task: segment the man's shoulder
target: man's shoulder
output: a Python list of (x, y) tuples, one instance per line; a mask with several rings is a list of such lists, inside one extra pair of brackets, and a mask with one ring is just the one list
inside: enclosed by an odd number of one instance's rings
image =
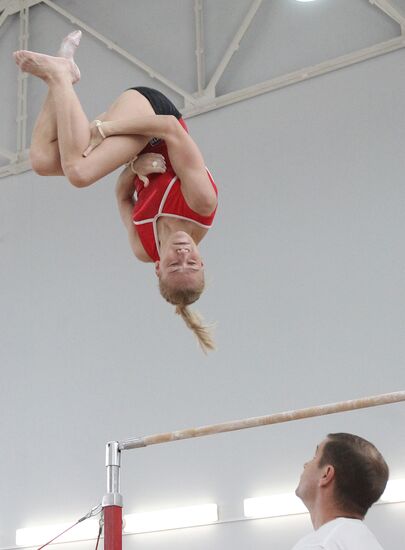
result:
[(383, 550), (375, 537), (368, 528), (362, 521), (348, 518), (338, 518), (325, 524), (316, 531), (304, 537), (294, 546), (292, 550)]
[(316, 531), (315, 533), (311, 533), (305, 536), (298, 541), (291, 550), (324, 550), (324, 546), (320, 545), (319, 539), (316, 535)]

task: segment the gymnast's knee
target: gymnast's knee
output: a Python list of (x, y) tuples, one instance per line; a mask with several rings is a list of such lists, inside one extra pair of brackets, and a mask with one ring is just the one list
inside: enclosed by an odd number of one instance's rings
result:
[(95, 181), (81, 163), (75, 163), (69, 164), (63, 166), (64, 173), (68, 180), (74, 187), (78, 188), (82, 188), (86, 187), (90, 185)]
[(55, 175), (55, 164), (52, 159), (50, 159), (49, 155), (44, 154), (44, 153), (36, 151), (32, 149), (30, 151), (30, 161), (32, 170), (39, 175), (44, 176)]

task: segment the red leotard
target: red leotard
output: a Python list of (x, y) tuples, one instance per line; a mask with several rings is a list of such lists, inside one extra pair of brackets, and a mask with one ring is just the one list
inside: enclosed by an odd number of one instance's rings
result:
[[(187, 204), (182, 194), (180, 182), (173, 170), (168, 155), (167, 147), (164, 141), (153, 138), (140, 154), (153, 152), (164, 156), (166, 163), (166, 172), (162, 174), (158, 173), (148, 175), (150, 182), (148, 187), (144, 188), (142, 181), (136, 176), (134, 182), (137, 198), (133, 212), (133, 222), (146, 252), (153, 261), (158, 261), (160, 257), (159, 252), (159, 242), (157, 232), (157, 221), (160, 216), (164, 216), (191, 221), (204, 228), (209, 229), (212, 225), (217, 208), (208, 216), (203, 216), (193, 211)], [(210, 174), (207, 169), (209, 178), (217, 195), (218, 194), (216, 186)], [(184, 120), (179, 119), (179, 123), (187, 130)]]

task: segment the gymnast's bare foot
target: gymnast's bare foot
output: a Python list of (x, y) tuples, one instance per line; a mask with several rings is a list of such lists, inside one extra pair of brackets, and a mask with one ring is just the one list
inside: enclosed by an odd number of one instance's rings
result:
[(13, 54), (16, 62), (22, 71), (27, 72), (48, 82), (57, 78), (66, 77), (70, 77), (72, 84), (78, 81), (80, 77), (80, 72), (77, 66), (72, 59), (67, 59), (63, 57), (55, 57), (24, 50), (19, 50)]

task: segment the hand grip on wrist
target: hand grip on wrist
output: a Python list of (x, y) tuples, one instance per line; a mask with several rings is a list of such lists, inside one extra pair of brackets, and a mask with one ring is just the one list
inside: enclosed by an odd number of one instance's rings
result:
[(94, 122), (99, 132), (103, 139), (107, 139), (105, 138), (107, 137), (102, 127), (103, 122), (101, 120), (95, 119)]

